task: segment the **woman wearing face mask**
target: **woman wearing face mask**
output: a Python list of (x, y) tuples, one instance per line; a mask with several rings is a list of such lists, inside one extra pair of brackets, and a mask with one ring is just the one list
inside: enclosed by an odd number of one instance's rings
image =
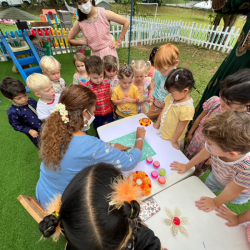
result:
[(84, 168), (90, 165), (96, 164), (100, 162), (111, 163), (116, 167), (126, 171), (133, 169), (137, 164), (141, 157), (141, 152), (145, 135), (145, 128), (137, 128), (137, 139), (134, 148), (128, 153), (125, 152), (128, 148), (119, 144), (106, 143), (99, 139), (85, 134), (82, 130), (88, 130), (90, 125), (94, 121), (94, 116), (96, 97), (94, 93), (86, 87), (79, 85), (71, 85), (62, 92), (59, 100), (59, 104), (55, 106), (55, 108), (50, 116), (45, 121), (42, 127), (42, 131), (40, 141), (40, 157), (42, 161), (40, 168), (40, 177), (37, 184), (36, 191), (36, 195), (39, 202), (44, 206), (57, 194), (62, 194), (67, 185), (76, 174)]
[[(92, 55), (96, 55), (102, 58), (107, 55), (112, 55), (118, 58), (116, 50), (120, 45), (125, 36), (127, 30), (129, 26), (129, 21), (125, 18), (110, 11), (99, 7), (95, 7), (95, 0), (77, 0), (78, 8), (78, 21), (76, 21), (68, 36), (68, 40), (72, 46), (79, 46), (88, 45), (91, 49)], [(110, 21), (123, 25), (123, 28), (120, 34), (118, 41), (112, 42), (110, 34)], [(79, 31), (83, 33), (86, 39), (76, 39), (76, 37), (79, 33)]]

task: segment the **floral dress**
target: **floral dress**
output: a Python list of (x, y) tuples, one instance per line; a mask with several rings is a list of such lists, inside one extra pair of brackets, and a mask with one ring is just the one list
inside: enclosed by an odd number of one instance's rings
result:
[(149, 110), (149, 103), (145, 100), (148, 98), (149, 94), (148, 88), (151, 82), (151, 77), (145, 77), (145, 81), (144, 86), (137, 86), (135, 85), (138, 89), (140, 93), (140, 96), (143, 97), (144, 102), (142, 103), (137, 103), (137, 114), (142, 113), (147, 114)]
[[(218, 96), (214, 96), (209, 99), (203, 104), (203, 110), (204, 110), (208, 112), (206, 116), (204, 116), (195, 132), (194, 133), (191, 141), (189, 145), (185, 148), (184, 153), (189, 160), (190, 160), (204, 148), (205, 144), (205, 139), (202, 134), (202, 127), (204, 123), (205, 120), (223, 112), (220, 103), (220, 99)], [(204, 161), (194, 166), (197, 168), (195, 169), (200, 168), (204, 165), (206, 161)]]

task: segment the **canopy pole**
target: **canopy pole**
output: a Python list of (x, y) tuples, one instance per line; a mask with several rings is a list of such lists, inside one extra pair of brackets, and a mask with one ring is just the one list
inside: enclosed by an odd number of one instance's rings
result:
[(133, 0), (131, 0), (131, 7), (130, 22), (130, 27), (129, 42), (129, 46), (128, 61), (128, 66), (130, 63), (130, 59), (131, 45), (132, 32), (133, 18), (132, 20), (133, 14)]

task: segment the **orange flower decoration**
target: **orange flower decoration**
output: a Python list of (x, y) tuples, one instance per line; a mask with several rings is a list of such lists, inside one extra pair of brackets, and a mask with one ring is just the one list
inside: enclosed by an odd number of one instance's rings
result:
[(135, 173), (131, 173), (129, 177), (130, 178), (132, 178), (134, 187), (135, 186), (140, 187), (143, 193), (143, 195), (149, 195), (151, 192), (151, 181), (147, 174), (145, 172), (141, 171), (136, 171)]
[(142, 126), (145, 126), (146, 127), (150, 125), (151, 124), (151, 120), (148, 118), (142, 118), (139, 120), (139, 124)]

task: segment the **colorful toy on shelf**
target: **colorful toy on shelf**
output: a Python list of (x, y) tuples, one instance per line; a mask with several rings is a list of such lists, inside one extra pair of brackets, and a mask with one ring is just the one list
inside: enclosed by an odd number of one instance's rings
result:
[(139, 124), (142, 126), (145, 126), (146, 127), (150, 125), (152, 121), (148, 118), (142, 118), (139, 120)]
[(45, 15), (47, 20), (50, 24), (52, 28), (60, 28), (60, 25), (57, 18), (57, 13), (55, 9), (43, 9), (42, 11), (44, 15)]
[(143, 193), (143, 195), (149, 195), (151, 192), (151, 181), (147, 174), (145, 172), (141, 171), (137, 171), (135, 172), (130, 174), (129, 177), (130, 179), (131, 177), (133, 181), (133, 185), (136, 186), (140, 187)]

